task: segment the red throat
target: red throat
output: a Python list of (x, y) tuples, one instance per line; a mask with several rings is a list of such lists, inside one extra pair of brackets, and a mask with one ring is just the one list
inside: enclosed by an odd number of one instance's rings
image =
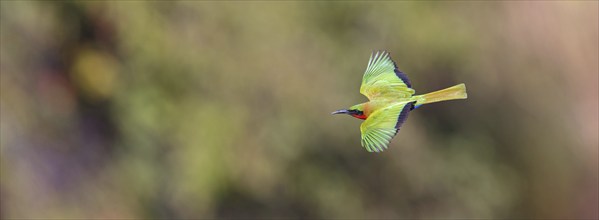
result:
[(351, 116), (352, 116), (359, 119), (366, 120), (367, 118), (368, 117), (364, 114), (360, 115), (355, 114), (351, 114)]

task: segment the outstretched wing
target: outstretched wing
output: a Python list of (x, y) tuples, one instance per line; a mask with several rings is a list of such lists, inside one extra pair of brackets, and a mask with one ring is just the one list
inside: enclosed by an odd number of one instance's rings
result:
[(371, 54), (371, 56), (368, 65), (364, 74), (360, 92), (371, 100), (378, 98), (410, 98), (415, 92), (411, 87), (410, 81), (408, 79), (406, 74), (400, 71), (394, 61), (390, 57), (388, 52), (384, 51)]
[(396, 135), (400, 128), (407, 118), (409, 113), (413, 108), (414, 102), (406, 102), (402, 103), (398, 103), (381, 109), (376, 111), (369, 116), (368, 119), (363, 122), (360, 127), (361, 131), (361, 145), (366, 148), (367, 151), (372, 152), (380, 152), (386, 149), (392, 138)]

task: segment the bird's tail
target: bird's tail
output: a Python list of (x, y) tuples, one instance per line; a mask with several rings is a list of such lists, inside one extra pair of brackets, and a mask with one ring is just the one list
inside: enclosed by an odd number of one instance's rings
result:
[(466, 99), (467, 97), (466, 88), (464, 83), (463, 83), (444, 89), (436, 91), (422, 95), (415, 96), (416, 102), (415, 106), (416, 108), (424, 104), (426, 104), (443, 101), (458, 99)]

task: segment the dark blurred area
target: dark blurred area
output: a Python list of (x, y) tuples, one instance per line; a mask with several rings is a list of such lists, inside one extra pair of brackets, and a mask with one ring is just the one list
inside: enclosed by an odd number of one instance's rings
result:
[[(599, 47), (598, 1), (547, 2), (298, 2), (26, 1), (1, 1), (0, 14), (0, 217), (4, 219), (147, 219), (278, 218), (395, 219), (399, 218), (598, 219), (598, 105)], [(368, 153), (360, 145), (359, 119), (329, 115), (331, 111), (366, 101), (358, 89), (371, 51), (387, 49), (420, 94), (465, 82), (469, 99), (428, 105), (413, 112), (385, 153)]]

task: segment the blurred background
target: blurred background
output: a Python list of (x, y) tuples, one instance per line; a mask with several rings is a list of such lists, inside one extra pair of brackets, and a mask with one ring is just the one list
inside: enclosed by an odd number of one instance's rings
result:
[[(228, 2), (82, 1), (78, 2), (2, 1), (0, 11), (0, 160), (0, 216), (5, 219), (84, 218), (108, 219), (209, 218), (343, 218), (364, 219), (429, 218), (475, 218), (598, 219), (598, 1), (554, 2)], [(469, 99), (428, 105), (413, 112), (385, 153), (367, 153), (360, 145), (359, 120), (346, 116), (330, 116), (330, 112), (366, 101), (359, 91), (362, 75), (372, 50), (388, 50), (420, 94), (462, 83), (467, 84)]]

